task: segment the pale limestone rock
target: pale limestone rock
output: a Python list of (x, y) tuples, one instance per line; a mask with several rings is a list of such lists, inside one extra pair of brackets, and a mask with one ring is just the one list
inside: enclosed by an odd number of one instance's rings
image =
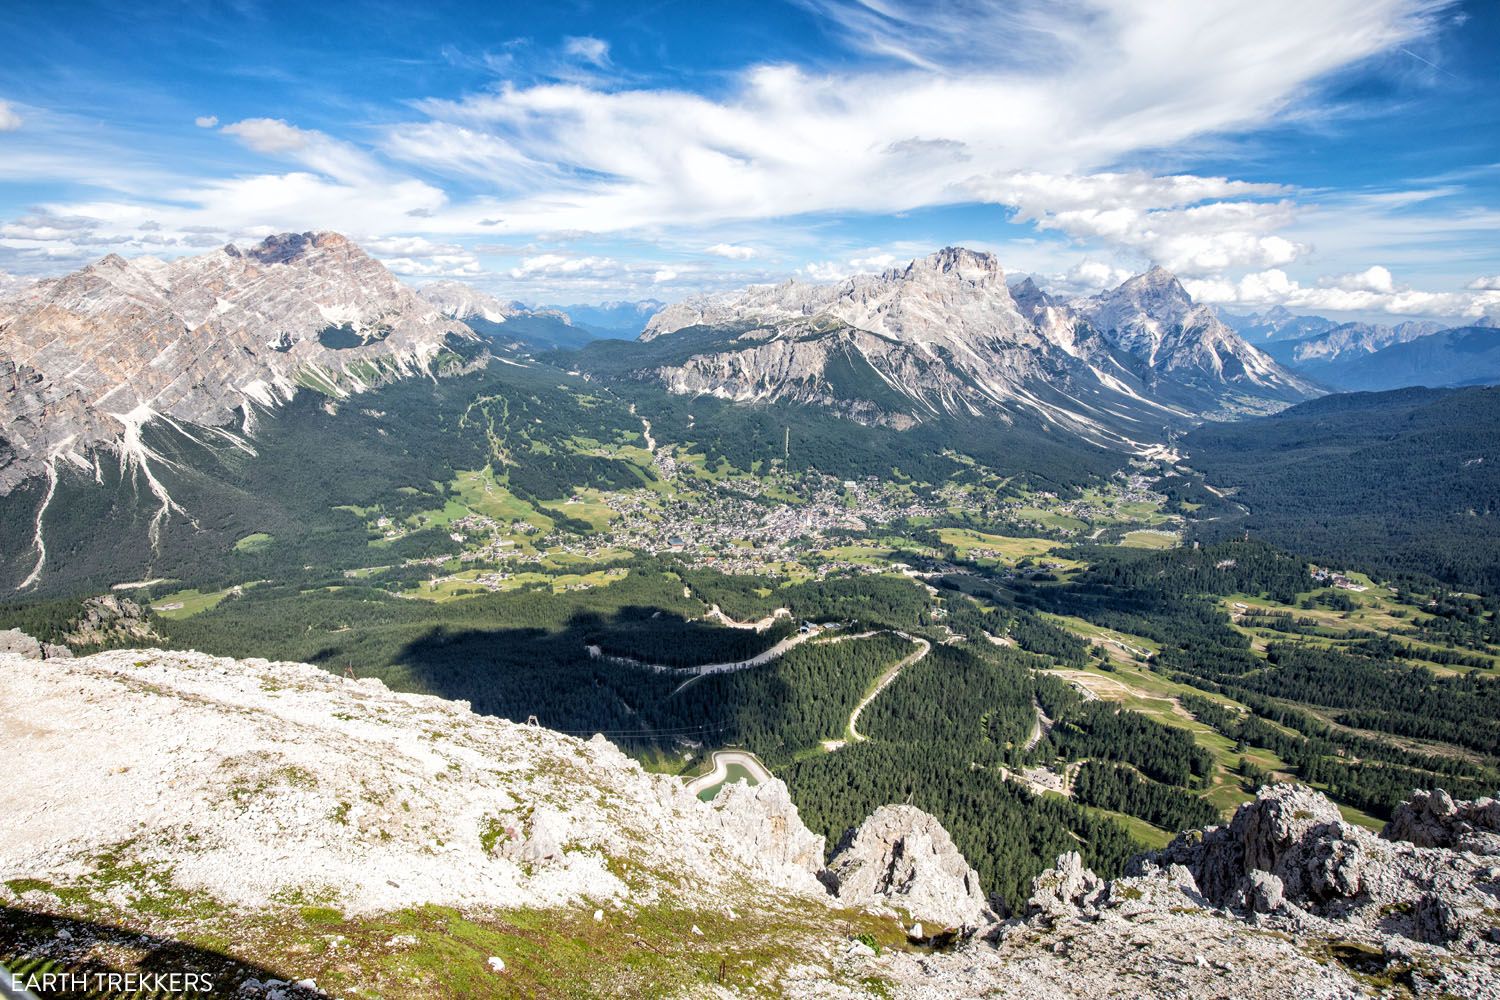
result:
[(17, 629), (0, 630), (0, 653), (6, 653), (34, 660), (40, 660), (44, 658), (44, 652), (43, 645), (36, 639)]
[[(139, 425), (161, 417), (184, 423), (252, 427), (254, 409), (275, 407), (292, 396), (300, 376), (311, 370), (336, 383), (336, 392), (355, 392), (367, 388), (373, 361), (383, 366), (386, 378), (425, 372), (450, 335), (473, 338), (466, 325), (443, 316), (350, 241), (334, 232), (273, 235), (249, 250), (230, 245), (203, 255), (166, 262), (145, 258), (129, 261), (112, 254), (71, 275), (39, 282), (0, 302), (0, 418), (9, 454), (0, 454), (0, 495), (59, 456), (82, 458), (89, 447), (107, 444), (140, 461)], [(321, 332), (340, 325), (350, 329), (353, 346), (338, 348), (321, 343)], [(359, 374), (345, 373), (357, 361)]]
[(711, 808), (725, 837), (746, 861), (772, 877), (809, 887), (816, 884), (815, 876), (823, 868), (825, 839), (813, 833), (803, 823), (784, 782), (778, 778), (752, 786), (744, 782), (727, 782), (712, 801)]
[(1074, 850), (1059, 856), (1054, 867), (1033, 879), (1033, 891), (1027, 905), (1027, 916), (1040, 916), (1046, 919), (1059, 919), (1094, 913), (1105, 893), (1105, 883), (1084, 865), (1080, 854)]
[(979, 877), (955, 847), (948, 833), (934, 817), (909, 805), (883, 805), (857, 829), (849, 832), (840, 844), (822, 877), (836, 898), (846, 905), (887, 908), (904, 911), (913, 919), (942, 928), (971, 931), (993, 922), (995, 918), (981, 890)]

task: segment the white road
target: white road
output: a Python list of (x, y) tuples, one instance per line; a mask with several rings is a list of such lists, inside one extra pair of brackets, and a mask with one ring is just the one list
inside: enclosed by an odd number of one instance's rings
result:
[[(850, 716), (846, 731), (846, 741), (861, 742), (869, 739), (857, 731), (857, 720), (864, 709), (878, 697), (880, 693), (894, 681), (905, 668), (923, 659), (931, 651), (931, 644), (926, 640), (898, 632), (901, 637), (915, 643), (920, 647), (914, 653), (896, 663), (883, 674), (872, 691), (855, 707)], [(839, 749), (845, 742), (824, 744), (830, 749)]]

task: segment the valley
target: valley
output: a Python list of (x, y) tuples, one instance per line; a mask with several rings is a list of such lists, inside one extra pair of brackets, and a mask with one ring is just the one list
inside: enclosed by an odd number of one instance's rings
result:
[[(1483, 516), (1450, 536), (1411, 530), (1403, 543), (1373, 551), (1357, 531), (1331, 527), (1326, 538), (1281, 528), (1309, 502), (1338, 506), (1341, 463), (1357, 464), (1378, 425), (1353, 416), (1308, 451), (1255, 459), (1243, 436), (1307, 441), (1303, 428), (1354, 402), (1335, 396), (1254, 421), (1198, 427), (1172, 416), (1149, 446), (1119, 443), (1141, 433), (1141, 412), (1119, 410), (1103, 436), (1051, 409), (992, 392), (941, 408), (922, 392), (868, 393), (869, 379), (822, 382), (820, 391), (857, 393), (835, 404), (776, 389), (753, 401), (662, 381), (660, 362), (670, 348), (699, 358), (744, 334), (744, 325), (566, 350), (449, 340), (443, 375), (354, 386), (334, 371), (257, 417), (249, 448), (164, 420), (140, 428), (142, 466), (67, 462), (0, 498), (3, 529), (23, 552), (39, 525), (46, 558), (9, 560), (0, 624), (86, 652), (151, 639), (165, 648), (306, 662), (410, 691), (466, 701), (477, 713), (613, 741), (642, 764), (705, 794), (733, 781), (783, 779), (808, 826), (832, 843), (881, 804), (907, 802), (939, 819), (999, 907), (1019, 906), (1056, 855), (1076, 849), (1095, 871), (1116, 875), (1134, 852), (1229, 815), (1269, 779), (1301, 780), (1329, 794), (1349, 822), (1379, 828), (1410, 788), (1440, 786), (1472, 798), (1500, 781), (1500, 733), (1490, 721), (1500, 714), (1500, 635), (1486, 577), (1430, 557), (1431, 546), (1474, 545)], [(1424, 430), (1460, 404), (1441, 394), (1412, 398), (1411, 447), (1445, 470), (1488, 441)], [(83, 601), (104, 592), (141, 606), (145, 624), (74, 631)], [(1361, 481), (1357, 529), (1382, 533), (1379, 518), (1406, 517), (1407, 492)], [(1170, 278), (1157, 275), (1109, 304), (1116, 327), (1134, 329), (1121, 304), (1158, 294), (1183, 309)], [(990, 309), (1010, 309), (988, 264), (978, 280)], [(1195, 366), (1173, 406), (1209, 391)], [(1468, 476), (1444, 495), (1483, 494)], [(99, 524), (111, 524), (115, 544), (97, 545)], [(952, 277), (914, 277), (919, 291)], [(1243, 401), (1244, 382), (1219, 399)]]

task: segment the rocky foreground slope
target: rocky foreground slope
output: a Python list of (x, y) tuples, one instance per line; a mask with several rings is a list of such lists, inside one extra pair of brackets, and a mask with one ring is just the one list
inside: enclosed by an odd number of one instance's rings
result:
[(377, 681), (339, 678), (311, 666), (148, 650), (44, 660), (0, 652), (0, 731), (9, 771), (0, 791), (0, 953), (13, 968), (191, 969), (216, 976), (216, 995), (271, 996), (980, 996), (1354, 997), (1374, 994), (1494, 997), (1500, 978), (1500, 856), (1500, 805), (1421, 795), (1400, 812), (1387, 840), (1343, 823), (1327, 800), (1301, 787), (1269, 787), (1226, 826), (1185, 835), (1163, 851), (1137, 859), (1128, 877), (1102, 882), (1070, 854), (1039, 878), (1027, 912), (999, 921), (977, 889), (977, 878), (934, 819), (909, 806), (887, 806), (847, 837), (826, 863), (822, 839), (808, 832), (781, 783), (730, 786), (711, 803), (698, 802), (676, 779), (647, 773), (600, 737), (583, 740), (472, 713), (464, 703), (390, 692)]

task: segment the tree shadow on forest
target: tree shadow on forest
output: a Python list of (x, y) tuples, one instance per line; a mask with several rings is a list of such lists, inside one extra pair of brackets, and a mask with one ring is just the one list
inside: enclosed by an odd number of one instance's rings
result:
[[(744, 660), (778, 642), (778, 633), (759, 633), (710, 625), (648, 607), (628, 606), (607, 615), (581, 610), (557, 630), (538, 628), (454, 629), (437, 625), (402, 648), (396, 659), (420, 688), (445, 698), (468, 701), (475, 712), (523, 722), (534, 716), (543, 726), (583, 737), (599, 731), (618, 743), (668, 747), (687, 741), (720, 743), (734, 736), (753, 713), (764, 713), (767, 696), (786, 696), (785, 686), (770, 681), (772, 692), (762, 686), (752, 706), (746, 698), (746, 685), (732, 674), (713, 674), (684, 688), (691, 665)], [(673, 667), (669, 670), (655, 670), (620, 661), (617, 657)]]

